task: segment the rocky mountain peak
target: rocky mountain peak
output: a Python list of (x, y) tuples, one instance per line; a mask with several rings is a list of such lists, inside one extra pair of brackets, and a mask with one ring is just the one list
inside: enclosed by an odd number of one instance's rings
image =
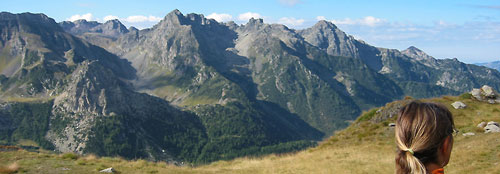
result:
[(250, 19), (249, 19), (248, 23), (245, 25), (260, 25), (264, 24), (263, 19), (259, 18), (258, 19), (252, 18)]
[(119, 26), (123, 26), (123, 24), (117, 19), (112, 19), (114, 20), (109, 20), (104, 23), (104, 25), (108, 25)]
[(180, 10), (176, 9), (175, 9), (172, 11), (168, 14), (167, 13), (167, 17), (168, 15), (172, 15), (183, 16), (182, 12)]
[(135, 27), (132, 26), (127, 29), (130, 31), (135, 31), (133, 32), (138, 31), (140, 30)]
[(258, 19), (252, 18), (244, 25), (243, 26), (244, 30), (249, 31), (255, 31), (260, 30), (258, 29), (265, 25), (263, 21), (263, 19)]
[(430, 56), (421, 50), (413, 46), (411, 46), (405, 50), (404, 50), (400, 52), (409, 57), (414, 58), (418, 60), (431, 59), (434, 57)]
[(93, 27), (94, 27), (100, 24), (99, 22), (95, 21), (88, 21), (85, 19), (79, 19), (72, 22), (78, 25), (87, 25)]
[(66, 31), (72, 34), (80, 36), (80, 35), (84, 35), (86, 33), (99, 33), (109, 37), (116, 38), (123, 34), (127, 33), (130, 31), (117, 19), (109, 20), (104, 23), (100, 23), (96, 21), (88, 21), (84, 19), (80, 19), (72, 22), (70, 21), (64, 21), (59, 23), (60, 26)]
[[(62, 31), (62, 30), (53, 19), (49, 17), (44, 14), (38, 13), (26, 13), (14, 14), (7, 12), (1, 12), (0, 15), (0, 20), (5, 22), (1, 24), (0, 23), (0, 27), (7, 27), (15, 25), (20, 26), (19, 29), (24, 30), (27, 32), (44, 30), (57, 31)], [(31, 27), (33, 26), (38, 26), (36, 27)]]
[(165, 28), (169, 26), (176, 25), (182, 25), (185, 17), (177, 8), (166, 15), (160, 22), (153, 26), (153, 28)]
[(171, 21), (175, 21), (175, 20), (179, 21), (180, 19), (184, 18), (184, 15), (178, 10), (176, 9), (172, 11), (166, 15), (162, 21), (159, 22), (161, 23), (163, 21), (167, 21), (167, 20)]
[(418, 48), (414, 46), (412, 46), (408, 47), (406, 50), (402, 50), (410, 53), (421, 54), (421, 53), (425, 54), (423, 51)]
[(320, 20), (313, 26), (309, 28), (302, 30), (298, 31), (301, 36), (308, 42), (315, 46), (327, 51), (329, 55), (349, 57), (360, 57), (356, 44), (358, 41), (341, 30), (337, 28), (334, 24), (328, 21), (324, 20)]
[(335, 25), (331, 22), (325, 20), (321, 20), (317, 22), (312, 28), (321, 29), (328, 29), (332, 30), (337, 29), (337, 26)]
[(112, 19), (114, 20), (109, 20), (103, 24), (101, 28), (104, 30), (113, 30), (119, 33), (126, 33), (130, 31), (117, 19)]

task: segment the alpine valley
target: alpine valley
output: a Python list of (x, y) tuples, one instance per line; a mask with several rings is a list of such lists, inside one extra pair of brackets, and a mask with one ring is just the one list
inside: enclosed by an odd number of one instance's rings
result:
[(421, 98), (460, 94), (485, 85), (500, 89), (500, 72), (486, 67), (462, 63), (456, 59), (435, 59), (414, 46), (402, 51), (372, 46), (345, 33), (328, 21), (320, 21), (310, 28), (297, 30), (278, 24), (265, 24), (262, 19), (250, 19), (247, 24), (221, 23), (198, 14), (183, 14), (175, 9), (151, 28), (141, 30), (131, 27), (127, 29), (119, 20), (112, 20), (102, 23), (84, 20), (57, 22), (43, 14), (24, 13), (20, 14), (0, 13), (0, 143), (12, 145), (29, 139), (43, 148), (61, 152), (70, 152), (103, 156), (119, 156), (129, 159), (141, 158), (156, 161), (203, 163), (246, 156), (295, 151), (313, 146), (319, 141), (346, 127), (363, 111), (409, 96)]

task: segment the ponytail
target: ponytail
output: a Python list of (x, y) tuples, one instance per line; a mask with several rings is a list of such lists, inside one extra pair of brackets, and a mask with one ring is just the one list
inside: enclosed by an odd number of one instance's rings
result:
[(432, 162), (436, 162), (437, 158), (437, 151), (441, 143), (448, 136), (453, 132), (454, 128), (453, 119), (448, 109), (443, 106), (431, 103), (411, 102), (400, 110), (395, 129), (396, 142), (398, 150), (395, 158), (397, 174), (427, 174), (428, 172), (425, 167), (425, 164)]
[(424, 165), (418, 158), (414, 156), (414, 151), (408, 148), (401, 148), (404, 149), (408, 149), (406, 150), (398, 150), (398, 152), (396, 156), (396, 173), (399, 174), (406, 174), (410, 173), (417, 174), (425, 174), (427, 173), (426, 169)]

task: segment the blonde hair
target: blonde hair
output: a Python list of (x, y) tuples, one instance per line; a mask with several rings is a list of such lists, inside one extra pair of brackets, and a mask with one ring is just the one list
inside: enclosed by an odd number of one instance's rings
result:
[(409, 173), (416, 174), (427, 174), (428, 172), (425, 167), (425, 164), (430, 163), (437, 163), (437, 150), (448, 136), (452, 134), (455, 128), (453, 118), (451, 112), (445, 107), (441, 105), (433, 103), (424, 103), (416, 101), (413, 101), (402, 108), (399, 113), (395, 128), (396, 142), (398, 150), (396, 156), (396, 174), (405, 174)]

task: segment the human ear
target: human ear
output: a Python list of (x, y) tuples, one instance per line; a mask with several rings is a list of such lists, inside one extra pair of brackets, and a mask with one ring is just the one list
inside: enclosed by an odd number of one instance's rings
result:
[(451, 154), (453, 143), (453, 138), (450, 134), (450, 136), (446, 137), (443, 142), (440, 148), (439, 149), (440, 154), (442, 161), (442, 165), (443, 167), (448, 164)]
[(447, 137), (444, 140), (440, 149), (441, 149), (443, 153), (445, 153), (449, 151), (451, 152), (451, 150), (453, 142), (452, 136), (451, 135)]

